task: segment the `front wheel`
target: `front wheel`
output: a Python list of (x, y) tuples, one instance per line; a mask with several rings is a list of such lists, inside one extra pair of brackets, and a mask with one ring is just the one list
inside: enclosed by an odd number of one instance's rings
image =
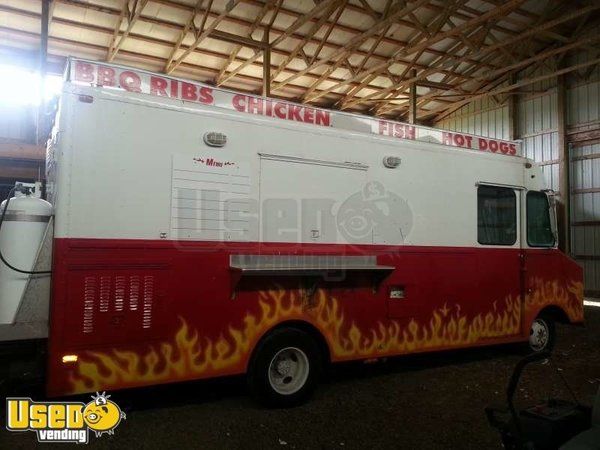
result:
[(541, 314), (532, 322), (528, 344), (530, 351), (537, 353), (544, 351), (551, 351), (554, 346), (556, 338), (555, 322), (552, 318), (544, 314)]
[(318, 347), (315, 341), (309, 334), (294, 328), (281, 328), (273, 331), (260, 342), (251, 361), (248, 372), (248, 383), (253, 394), (260, 402), (270, 407), (289, 407), (297, 405), (305, 401), (314, 390), (320, 369), (320, 355)]

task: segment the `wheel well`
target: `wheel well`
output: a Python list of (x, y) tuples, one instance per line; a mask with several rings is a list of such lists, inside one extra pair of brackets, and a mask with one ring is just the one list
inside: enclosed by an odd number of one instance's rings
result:
[(324, 364), (329, 364), (331, 360), (330, 355), (329, 347), (322, 333), (313, 325), (307, 322), (299, 320), (293, 320), (291, 321), (286, 321), (278, 324), (264, 334), (256, 345), (253, 351), (249, 361), (252, 361), (256, 349), (265, 338), (274, 331), (284, 328), (295, 328), (308, 334), (315, 340), (322, 356)]
[(557, 322), (566, 324), (571, 323), (567, 315), (563, 309), (555, 305), (551, 305), (546, 307), (540, 311), (538, 315), (544, 315), (548, 316)]

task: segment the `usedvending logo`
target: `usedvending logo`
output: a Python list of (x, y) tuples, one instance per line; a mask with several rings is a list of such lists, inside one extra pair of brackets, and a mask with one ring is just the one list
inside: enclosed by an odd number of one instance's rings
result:
[(10, 431), (34, 431), (39, 442), (88, 443), (90, 430), (98, 437), (105, 433), (111, 435), (123, 419), (127, 418), (115, 402), (109, 400), (110, 396), (104, 393), (92, 395), (92, 401), (86, 404), (81, 402), (36, 402), (29, 398), (7, 398), (7, 421), (6, 428)]

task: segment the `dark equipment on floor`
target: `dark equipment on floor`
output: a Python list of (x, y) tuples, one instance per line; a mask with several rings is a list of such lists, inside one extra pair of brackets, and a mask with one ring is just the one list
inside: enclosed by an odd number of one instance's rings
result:
[(600, 388), (593, 408), (582, 405), (576, 401), (567, 401), (559, 399), (551, 399), (520, 410), (515, 409), (514, 398), (520, 378), (524, 369), (528, 364), (549, 359), (551, 355), (547, 351), (530, 355), (518, 362), (509, 381), (507, 389), (507, 407), (489, 407), (485, 409), (488, 420), (491, 425), (499, 430), (504, 448), (508, 449), (549, 450), (553, 449), (570, 450), (600, 450)]

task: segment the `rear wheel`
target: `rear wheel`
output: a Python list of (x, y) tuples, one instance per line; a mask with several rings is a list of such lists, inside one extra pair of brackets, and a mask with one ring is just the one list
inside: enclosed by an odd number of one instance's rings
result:
[(297, 405), (305, 401), (314, 390), (320, 369), (320, 356), (319, 349), (314, 339), (309, 334), (292, 327), (274, 330), (261, 341), (256, 349), (248, 370), (248, 382), (252, 392), (259, 401), (267, 406), (274, 407), (289, 407)]
[(534, 352), (551, 351), (555, 345), (556, 335), (555, 322), (549, 315), (541, 314), (532, 322), (528, 344), (530, 351)]

